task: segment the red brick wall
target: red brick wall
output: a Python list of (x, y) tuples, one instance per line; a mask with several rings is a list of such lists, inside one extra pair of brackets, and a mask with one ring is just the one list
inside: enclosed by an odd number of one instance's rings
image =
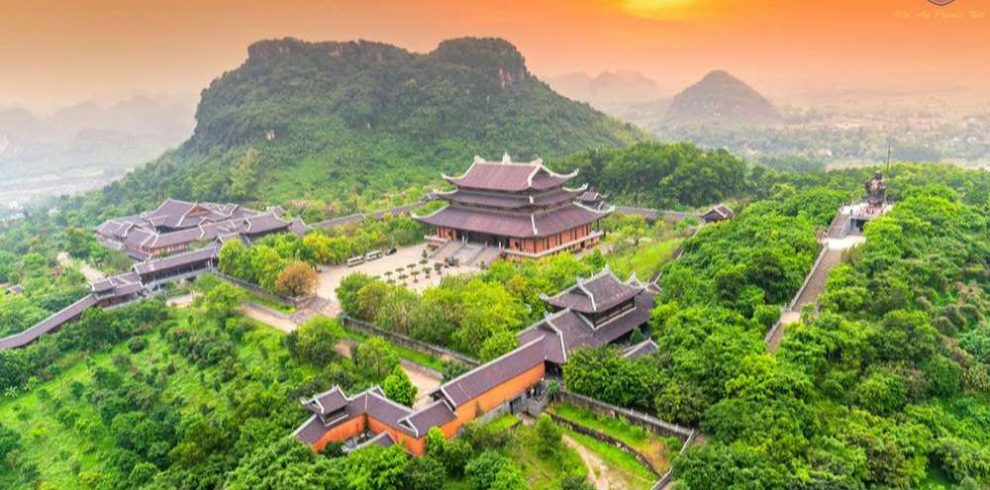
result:
[(312, 445), (313, 451), (320, 452), (330, 442), (342, 442), (353, 438), (364, 432), (366, 424), (366, 416), (359, 416), (345, 422), (331, 429)]

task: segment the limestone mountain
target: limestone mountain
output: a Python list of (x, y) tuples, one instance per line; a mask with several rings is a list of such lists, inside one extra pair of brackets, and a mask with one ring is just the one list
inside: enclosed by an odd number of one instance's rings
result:
[(664, 124), (671, 126), (695, 125), (736, 126), (773, 124), (781, 121), (781, 116), (767, 99), (747, 84), (725, 71), (717, 70), (709, 73), (698, 82), (682, 91), (673, 98), (664, 119)]
[(468, 38), (444, 41), (432, 52), (419, 54), (386, 44), (365, 41), (313, 43), (290, 39), (260, 41), (249, 47), (247, 61), (213, 81), (202, 93), (194, 134), (184, 145), (107, 189), (107, 198), (138, 198), (153, 202), (167, 196), (195, 199), (284, 202), (292, 200), (354, 201), (354, 196), (388, 192), (437, 179), (440, 172), (461, 169), (476, 154), (498, 159), (506, 151), (519, 161), (535, 157), (553, 158), (582, 149), (619, 146), (645, 137), (643, 133), (586, 106), (560, 96), (530, 73), (521, 54), (505, 40)]

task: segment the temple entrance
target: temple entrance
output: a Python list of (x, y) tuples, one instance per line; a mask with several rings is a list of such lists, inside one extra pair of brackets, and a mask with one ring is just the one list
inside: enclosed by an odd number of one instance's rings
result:
[(467, 231), (463, 231), (457, 230), (457, 239), (462, 241), (500, 248), (508, 248), (508, 238), (496, 235)]

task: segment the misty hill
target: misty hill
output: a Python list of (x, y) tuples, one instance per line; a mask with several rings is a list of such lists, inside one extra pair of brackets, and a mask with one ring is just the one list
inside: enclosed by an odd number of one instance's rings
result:
[(568, 74), (548, 79), (548, 83), (554, 90), (572, 99), (588, 103), (593, 107), (619, 119), (630, 122), (644, 128), (652, 128), (659, 124), (670, 100), (664, 97), (664, 90), (657, 82), (637, 72), (625, 71), (617, 72), (604, 72), (594, 76), (581, 72)]
[(419, 55), (391, 45), (367, 41), (310, 43), (292, 39), (261, 41), (250, 46), (246, 62), (218, 78), (204, 91), (196, 115), (197, 124), (193, 136), (175, 152), (166, 155), (106, 190), (113, 200), (139, 199), (153, 202), (167, 196), (195, 199), (284, 202), (303, 200), (317, 200), (346, 207), (362, 195), (376, 195), (436, 180), (440, 172), (462, 171), (475, 154), (497, 159), (507, 151), (517, 160), (564, 155), (580, 149), (619, 146), (644, 137), (642, 132), (559, 95), (529, 72), (522, 56), (511, 43), (498, 39), (459, 39), (442, 42), (434, 51)]
[(604, 72), (594, 76), (580, 72), (550, 78), (546, 81), (555, 90), (567, 97), (588, 103), (594, 107), (602, 110), (606, 110), (657, 101), (662, 98), (663, 91), (657, 82), (637, 72), (626, 71)]
[(90, 101), (61, 109), (49, 116), (41, 118), (21, 108), (0, 109), (0, 172), (9, 177), (24, 177), (86, 169), (99, 171), (133, 167), (159, 155), (168, 148), (180, 143), (192, 133), (194, 102), (178, 97), (141, 95), (106, 106)]
[(767, 99), (743, 81), (722, 70), (717, 70), (709, 73), (697, 83), (685, 89), (674, 97), (664, 118), (664, 124), (672, 126), (687, 125), (703, 125), (736, 126), (773, 124), (781, 121), (781, 116)]

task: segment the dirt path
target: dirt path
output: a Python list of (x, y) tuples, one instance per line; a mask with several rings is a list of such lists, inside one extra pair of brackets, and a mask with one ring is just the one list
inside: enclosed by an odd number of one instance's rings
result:
[(622, 485), (617, 483), (619, 480), (612, 475), (610, 469), (599, 456), (567, 435), (562, 435), (563, 442), (575, 450), (583, 461), (589, 472), (588, 478), (592, 485), (598, 490), (622, 489)]
[(74, 265), (78, 267), (81, 272), (88, 281), (93, 282), (99, 281), (106, 278), (102, 272), (94, 268), (84, 261), (72, 259), (67, 252), (60, 252), (57, 256), (58, 263), (64, 267), (70, 267)]
[(281, 318), (261, 309), (254, 307), (249, 303), (245, 303), (241, 308), (241, 312), (247, 317), (271, 326), (286, 333), (290, 333), (296, 329), (298, 325), (290, 319)]
[(167, 305), (171, 307), (180, 308), (184, 308), (190, 306), (196, 298), (197, 293), (189, 293), (184, 295), (183, 295), (172, 298), (167, 301)]

